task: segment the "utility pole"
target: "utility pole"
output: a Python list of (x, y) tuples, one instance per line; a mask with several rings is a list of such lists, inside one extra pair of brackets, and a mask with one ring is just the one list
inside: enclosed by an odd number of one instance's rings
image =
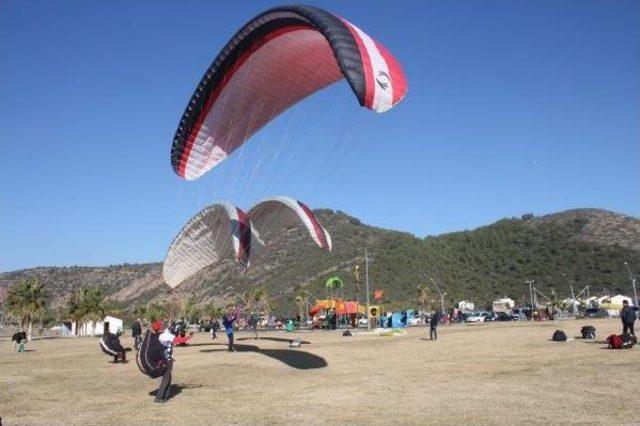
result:
[(370, 304), (370, 298), (369, 279), (369, 275), (368, 271), (369, 267), (369, 261), (368, 250), (369, 249), (365, 248), (365, 279), (366, 295), (367, 317), (367, 330), (370, 331), (371, 329)]
[(433, 277), (429, 277), (429, 279), (433, 282), (436, 287), (436, 289), (440, 295), (441, 299), (442, 312), (443, 316), (445, 312), (444, 309), (444, 296), (446, 295), (446, 291), (445, 293), (442, 293), (437, 282), (436, 281)]
[(534, 300), (533, 285), (535, 282), (535, 280), (526, 280), (525, 283), (529, 285), (530, 297), (531, 307), (530, 316), (532, 322), (533, 320)]
[(576, 301), (574, 293), (573, 287), (571, 284), (570, 288), (571, 292), (571, 297), (573, 309), (574, 318), (575, 317), (577, 316), (577, 310)]
[(637, 308), (638, 304), (638, 297), (636, 289), (636, 279), (633, 275), (627, 262), (625, 260), (624, 265), (626, 266), (632, 285), (634, 296), (634, 304)]

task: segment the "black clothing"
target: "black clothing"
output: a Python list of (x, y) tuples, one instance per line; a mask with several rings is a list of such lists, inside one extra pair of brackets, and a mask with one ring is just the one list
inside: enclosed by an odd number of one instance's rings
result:
[(132, 325), (131, 327), (132, 331), (132, 336), (134, 337), (143, 335), (142, 334), (142, 329), (140, 323), (137, 321), (135, 321)]
[(627, 324), (623, 323), (623, 334), (627, 333), (627, 332), (635, 336), (634, 329), (634, 325), (633, 323)]
[(171, 376), (173, 360), (169, 360), (165, 371), (163, 375), (156, 395), (156, 399), (168, 399), (169, 395), (169, 391), (172, 377)]
[(439, 319), (439, 315), (436, 313), (434, 313), (431, 318), (430, 321), (430, 339), (433, 340), (437, 340), (437, 327)]
[(139, 321), (135, 321), (132, 325), (131, 330), (132, 328), (132, 336), (134, 339), (134, 346), (135, 350), (139, 350), (141, 342), (142, 342), (142, 329), (141, 325)]
[(633, 310), (631, 306), (627, 306), (622, 308), (620, 316), (621, 316), (622, 323), (627, 325), (632, 324), (635, 322), (636, 318), (636, 314), (634, 310)]

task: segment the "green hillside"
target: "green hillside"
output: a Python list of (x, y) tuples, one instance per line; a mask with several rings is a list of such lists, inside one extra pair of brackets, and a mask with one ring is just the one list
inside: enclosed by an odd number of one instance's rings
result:
[[(202, 303), (212, 300), (221, 304), (234, 299), (247, 288), (260, 285), (267, 288), (281, 314), (293, 313), (295, 295), (301, 288), (322, 299), (326, 294), (324, 283), (329, 276), (338, 275), (345, 281), (344, 295), (348, 297), (356, 297), (352, 268), (359, 264), (364, 278), (364, 247), (368, 249), (373, 258), (370, 268), (371, 289), (381, 289), (385, 291), (384, 304), (391, 308), (416, 306), (416, 285), (425, 283), (435, 291), (434, 280), (446, 294), (445, 302), (450, 303), (463, 299), (474, 301), (479, 306), (489, 304), (494, 298), (507, 295), (522, 303), (528, 291), (524, 280), (535, 279), (540, 290), (549, 291), (552, 287), (562, 296), (568, 296), (570, 284), (577, 290), (589, 284), (592, 294), (605, 292), (631, 294), (630, 285), (624, 262), (640, 267), (640, 219), (595, 209), (574, 210), (541, 217), (526, 215), (521, 218), (504, 219), (486, 227), (420, 239), (410, 234), (371, 227), (344, 213), (324, 209), (316, 211), (319, 219), (332, 235), (335, 250), (328, 254), (318, 251), (299, 228), (286, 229), (267, 257), (245, 272), (230, 261), (204, 271), (172, 291), (161, 281), (161, 264), (129, 265), (83, 268), (39, 268), (0, 274), (1, 283), (7, 284), (27, 275), (35, 275), (48, 284), (53, 299), (60, 299), (78, 286), (99, 286), (115, 300), (129, 307), (155, 300), (192, 296)], [(360, 299), (364, 300), (364, 282), (360, 291)]]

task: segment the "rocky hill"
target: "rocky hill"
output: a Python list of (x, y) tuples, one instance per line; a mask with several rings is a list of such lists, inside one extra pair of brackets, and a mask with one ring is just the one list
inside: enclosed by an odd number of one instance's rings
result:
[(343, 279), (345, 296), (354, 297), (355, 290), (352, 269), (355, 264), (363, 265), (365, 246), (374, 257), (370, 267), (371, 289), (385, 290), (384, 303), (388, 306), (416, 305), (415, 288), (419, 282), (435, 287), (434, 280), (447, 295), (445, 300), (449, 303), (462, 299), (472, 300), (479, 304), (486, 304), (496, 297), (507, 295), (522, 302), (527, 290), (523, 281), (534, 278), (542, 291), (553, 288), (563, 296), (568, 294), (570, 284), (577, 289), (589, 284), (593, 292), (616, 292), (631, 293), (624, 261), (640, 266), (640, 219), (611, 212), (593, 209), (572, 210), (539, 217), (531, 215), (501, 220), (493, 224), (470, 231), (457, 232), (421, 239), (409, 234), (369, 226), (341, 212), (323, 209), (316, 212), (320, 221), (332, 235), (334, 250), (327, 255), (314, 247), (298, 227), (286, 230), (265, 259), (245, 272), (233, 262), (225, 262), (203, 271), (173, 291), (162, 282), (161, 263), (141, 264), (127, 264), (104, 267), (41, 267), (0, 274), (0, 287), (26, 276), (35, 276), (47, 284), (52, 301), (60, 301), (75, 288), (82, 286), (98, 286), (114, 300), (129, 308), (155, 300), (192, 295), (203, 303), (212, 300), (222, 303), (233, 299), (251, 286), (264, 285), (282, 314), (291, 312), (296, 291), (303, 289), (321, 298), (327, 294), (323, 284), (329, 276), (338, 275)]

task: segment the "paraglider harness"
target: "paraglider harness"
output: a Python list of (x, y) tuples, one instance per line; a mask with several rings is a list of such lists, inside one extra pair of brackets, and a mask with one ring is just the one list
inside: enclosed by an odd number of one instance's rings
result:
[(114, 362), (116, 362), (120, 356), (123, 363), (125, 361), (125, 348), (121, 344), (118, 338), (115, 334), (111, 333), (107, 333), (102, 336), (99, 342), (100, 347), (103, 352), (108, 355), (114, 357)]
[(156, 378), (160, 377), (165, 373), (169, 366), (169, 362), (165, 355), (166, 348), (160, 341), (158, 335), (147, 330), (144, 336), (136, 357), (136, 361), (139, 368), (142, 373), (152, 378)]
[(595, 339), (596, 335), (595, 333), (596, 331), (595, 327), (591, 326), (592, 325), (589, 325), (582, 327), (581, 332), (582, 338), (585, 339)]
[(607, 338), (608, 348), (611, 349), (629, 349), (633, 347), (637, 342), (637, 338), (633, 335), (629, 333), (624, 333), (620, 335), (612, 334)]
[(567, 341), (567, 337), (563, 330), (556, 330), (553, 334), (552, 339), (553, 341), (558, 342), (562, 342)]

